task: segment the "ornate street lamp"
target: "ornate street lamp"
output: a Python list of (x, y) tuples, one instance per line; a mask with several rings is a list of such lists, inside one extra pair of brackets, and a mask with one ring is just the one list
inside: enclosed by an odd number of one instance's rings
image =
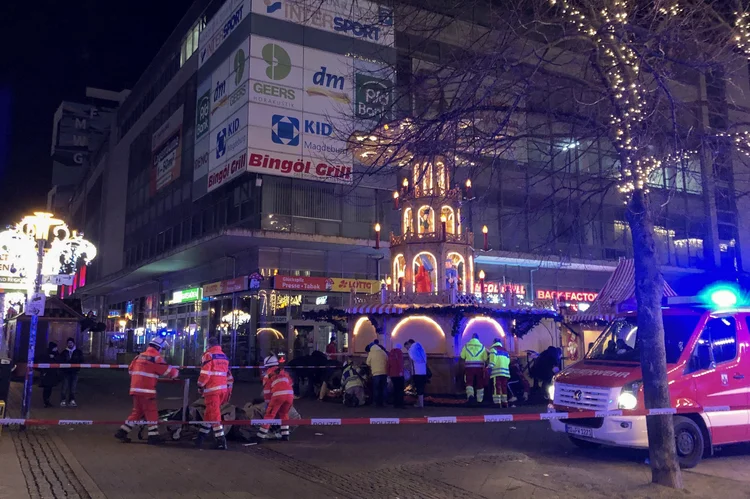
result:
[[(36, 266), (34, 270), (33, 293), (29, 298), (29, 302), (42, 302), (44, 297), (42, 293), (43, 275), (75, 274), (79, 263), (88, 264), (97, 255), (94, 245), (69, 229), (65, 222), (56, 218), (50, 213), (36, 212), (32, 215), (26, 216), (15, 227), (0, 233), (0, 249), (7, 251), (10, 256), (18, 258), (21, 275), (29, 278), (34, 261)], [(45, 312), (39, 307), (30, 307), (31, 317), (26, 377), (24, 386), (23, 417), (28, 419), (30, 414), (31, 394), (33, 383), (33, 370), (39, 314)], [(36, 260), (32, 260), (29, 254), (34, 248), (36, 252)], [(45, 249), (49, 242), (49, 249), (45, 255)]]

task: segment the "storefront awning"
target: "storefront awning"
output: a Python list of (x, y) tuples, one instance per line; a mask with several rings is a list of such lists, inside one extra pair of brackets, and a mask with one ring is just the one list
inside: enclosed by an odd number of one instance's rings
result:
[[(616, 268), (596, 298), (585, 312), (572, 315), (568, 317), (568, 322), (583, 322), (599, 320), (611, 320), (616, 315), (618, 304), (635, 297), (635, 282), (634, 259), (621, 259)], [(665, 280), (664, 283), (663, 296), (668, 297), (678, 295)]]
[(407, 305), (393, 304), (388, 305), (365, 305), (347, 308), (346, 311), (349, 314), (371, 314), (394, 315), (403, 314), (408, 307)]

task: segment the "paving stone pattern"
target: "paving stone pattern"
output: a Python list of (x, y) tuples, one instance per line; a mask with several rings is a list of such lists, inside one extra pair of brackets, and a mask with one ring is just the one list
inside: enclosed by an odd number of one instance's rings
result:
[(62, 456), (56, 445), (44, 429), (28, 429), (24, 431), (13, 431), (12, 436), (17, 454), (28, 489), (29, 497), (33, 499), (90, 499), (90, 496)]

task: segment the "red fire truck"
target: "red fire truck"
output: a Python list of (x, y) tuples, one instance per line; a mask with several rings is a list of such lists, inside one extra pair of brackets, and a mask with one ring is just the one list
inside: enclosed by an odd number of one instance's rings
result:
[[(709, 292), (707, 296), (666, 298), (662, 307), (671, 407), (681, 409), (674, 419), (677, 452), (682, 467), (692, 467), (719, 445), (750, 441), (750, 375), (750, 308), (738, 304), (738, 294), (732, 289), (724, 287)], [(608, 325), (583, 360), (561, 371), (550, 388), (551, 412), (606, 411), (644, 409), (644, 403), (636, 311), (623, 310), (618, 318)], [(645, 416), (612, 415), (582, 419), (550, 419), (553, 431), (566, 432), (573, 443), (584, 448), (608, 445), (647, 449), (648, 443)]]

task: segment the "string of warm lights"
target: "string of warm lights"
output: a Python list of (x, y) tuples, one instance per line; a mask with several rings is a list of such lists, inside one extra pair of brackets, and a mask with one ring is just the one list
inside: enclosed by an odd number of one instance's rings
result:
[(734, 38), (735, 44), (740, 51), (750, 59), (750, 12), (745, 12), (741, 13), (735, 12), (735, 25), (736, 33)]
[[(628, 22), (628, 4), (623, 0), (614, 0), (608, 5), (603, 6), (597, 15), (588, 16), (574, 6), (567, 0), (560, 0), (559, 4), (566, 21), (575, 26), (578, 31), (592, 40), (602, 56), (602, 67), (607, 68), (605, 75), (615, 109), (610, 115), (610, 123), (613, 127), (612, 142), (621, 160), (621, 169), (619, 191), (626, 194), (645, 187), (651, 173), (661, 166), (661, 162), (651, 157), (637, 159), (638, 154), (637, 133), (644, 118), (644, 92), (638, 78), (640, 70), (637, 52), (629, 46), (626, 26)], [(663, 13), (675, 13), (679, 11), (678, 4), (674, 4)], [(550, 0), (551, 5), (557, 5), (559, 0)]]

